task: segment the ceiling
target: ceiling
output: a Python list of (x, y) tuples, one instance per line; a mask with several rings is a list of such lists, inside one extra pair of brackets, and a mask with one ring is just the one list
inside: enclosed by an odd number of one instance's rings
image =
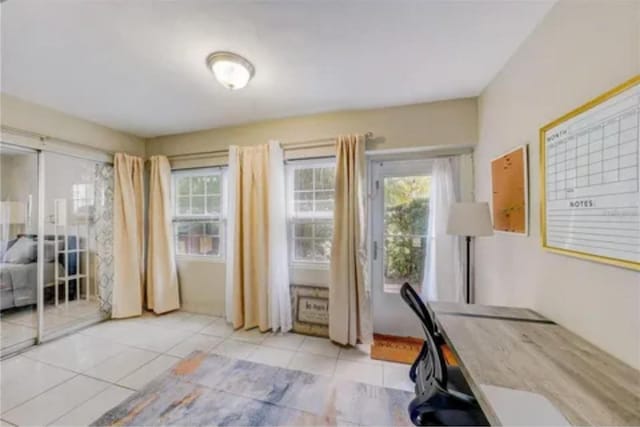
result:
[[(429, 1), (423, 0), (325, 1), (121, 0), (99, 1), (71, 0), (9, 0), (1, 3), (1, 88), (2, 92), (142, 137), (178, 133), (268, 119), (330, 111), (380, 107), (477, 96), (545, 15), (556, 0), (521, 0)], [(208, 53), (218, 50), (231, 50), (248, 58), (256, 66), (256, 75), (247, 88), (232, 93), (219, 85), (204, 64)]]

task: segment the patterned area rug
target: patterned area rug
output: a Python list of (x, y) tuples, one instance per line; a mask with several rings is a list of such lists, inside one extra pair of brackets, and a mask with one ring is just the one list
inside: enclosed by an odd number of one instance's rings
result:
[(168, 372), (156, 379), (124, 402), (109, 411), (91, 425), (97, 426), (112, 425), (190, 425), (246, 426), (395, 425), (411, 425), (406, 408), (414, 395), (408, 392), (321, 376), (198, 352), (194, 352)]

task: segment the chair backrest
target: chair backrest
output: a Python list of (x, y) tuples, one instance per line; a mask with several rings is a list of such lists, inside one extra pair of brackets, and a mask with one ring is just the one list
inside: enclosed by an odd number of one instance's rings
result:
[(425, 339), (428, 349), (426, 356), (421, 362), (422, 366), (420, 370), (422, 377), (421, 382), (427, 381), (432, 378), (438, 381), (442, 387), (446, 388), (447, 382), (447, 372), (446, 363), (441, 349), (436, 343), (434, 323), (433, 322), (430, 313), (418, 295), (408, 282), (401, 287), (400, 294), (403, 299), (419, 318), (425, 335)]
[(447, 366), (441, 348), (437, 345), (433, 334), (428, 334), (426, 328), (422, 328), (425, 330), (425, 342), (427, 343), (428, 349), (424, 363), (426, 366), (426, 371), (429, 375), (427, 376), (433, 378), (438, 381), (441, 387), (447, 390)]
[(406, 281), (402, 286), (400, 292), (401, 297), (420, 319), (424, 327), (426, 327), (430, 334), (435, 335), (435, 326), (431, 314), (413, 287)]

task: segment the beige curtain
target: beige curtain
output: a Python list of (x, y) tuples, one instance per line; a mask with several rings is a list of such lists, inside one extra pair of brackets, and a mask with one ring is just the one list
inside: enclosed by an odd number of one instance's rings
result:
[(334, 223), (330, 267), (329, 314), (329, 334), (332, 341), (345, 345), (354, 345), (359, 342), (369, 342), (371, 338), (370, 295), (366, 283), (366, 181), (365, 140), (364, 136), (339, 136), (336, 146), (336, 165)]
[(172, 221), (171, 186), (171, 166), (166, 156), (152, 156), (150, 160), (149, 192), (148, 229), (147, 262), (147, 308), (158, 314), (180, 309), (179, 293)]
[(232, 259), (233, 272), (230, 276), (232, 313), (230, 317), (234, 328), (250, 329), (257, 326), (263, 332), (270, 328), (269, 309), (270, 296), (268, 287), (269, 267), (269, 192), (269, 149), (267, 144), (249, 147), (237, 147), (230, 151), (230, 156), (237, 156), (231, 161), (236, 164), (236, 173), (229, 185), (234, 186), (235, 206), (230, 210), (236, 217), (229, 223), (234, 225), (229, 231), (229, 238), (235, 241)]
[(144, 288), (144, 279), (143, 206), (144, 191), (143, 186), (143, 159), (122, 153), (116, 153), (114, 164), (114, 189), (113, 214), (114, 280), (112, 300), (112, 318), (123, 318), (141, 315), (143, 302)]

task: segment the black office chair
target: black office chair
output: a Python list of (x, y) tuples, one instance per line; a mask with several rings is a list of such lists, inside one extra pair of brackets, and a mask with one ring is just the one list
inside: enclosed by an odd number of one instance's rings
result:
[(456, 367), (446, 366), (440, 347), (436, 346), (432, 336), (427, 335), (426, 340), (428, 347), (427, 356), (418, 364), (416, 379), (416, 396), (409, 405), (409, 414), (412, 421), (415, 425), (469, 426), (474, 425), (485, 426), (489, 424), (474, 397), (460, 370)]
[[(434, 339), (437, 346), (441, 346), (444, 342), (443, 338), (437, 330), (435, 325), (435, 321), (432, 314), (422, 301), (421, 299), (414, 289), (409, 283), (405, 282), (401, 288), (400, 293), (401, 297), (420, 319), (423, 328), (426, 328)], [(410, 372), (410, 378), (414, 383), (416, 379), (416, 370), (420, 360), (424, 359), (428, 349), (426, 341), (425, 341), (418, 356), (412, 365)]]
[(422, 302), (410, 285), (405, 283), (401, 290), (401, 296), (420, 319), (425, 336), (425, 341), (420, 355), (412, 367), (415, 371), (416, 396), (409, 406), (409, 414), (412, 422), (417, 425), (489, 425), (459, 368), (446, 365), (440, 346), (436, 342), (435, 336), (431, 331), (434, 326), (431, 316)]

